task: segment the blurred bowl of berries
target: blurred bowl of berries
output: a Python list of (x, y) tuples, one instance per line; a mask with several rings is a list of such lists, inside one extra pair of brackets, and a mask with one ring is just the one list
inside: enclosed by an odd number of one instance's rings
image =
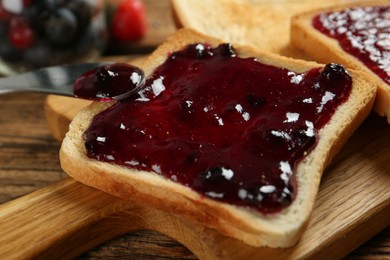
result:
[(0, 0), (0, 73), (6, 75), (34, 69), (42, 67), (96, 60), (104, 49), (108, 40), (108, 36), (105, 13), (105, 7), (104, 0)]

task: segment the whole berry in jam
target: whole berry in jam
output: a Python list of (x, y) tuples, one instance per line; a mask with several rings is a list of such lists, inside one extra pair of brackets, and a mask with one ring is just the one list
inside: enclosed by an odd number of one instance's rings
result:
[(140, 68), (124, 63), (115, 63), (102, 66), (85, 73), (76, 80), (74, 88), (75, 96), (86, 99), (101, 101), (109, 101), (126, 98), (142, 87), (144, 85), (145, 79), (144, 73)]
[(232, 44), (225, 44), (220, 48), (218, 49), (220, 50), (218, 50), (222, 56), (223, 56), (230, 57), (228, 56), (232, 57), (236, 56), (236, 53), (234, 49)]
[(351, 77), (348, 72), (343, 65), (332, 63), (330, 63), (325, 66), (322, 72), (322, 75), (326, 80), (331, 81), (350, 81), (351, 79)]

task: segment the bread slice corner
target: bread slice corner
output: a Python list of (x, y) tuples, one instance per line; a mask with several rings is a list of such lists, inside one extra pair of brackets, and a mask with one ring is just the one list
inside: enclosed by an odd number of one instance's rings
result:
[(369, 74), (372, 84), (378, 86), (376, 99), (373, 110), (381, 116), (387, 117), (387, 122), (390, 123), (390, 85), (385, 82), (368, 68), (360, 60), (344, 51), (335, 39), (329, 37), (315, 29), (312, 25), (312, 20), (316, 15), (327, 12), (343, 10), (350, 7), (361, 6), (390, 6), (390, 2), (387, 0), (375, 0), (373, 1), (367, 1), (338, 5), (331, 7), (313, 10), (293, 16), (291, 22), (291, 44), (308, 55), (313, 59), (319, 62), (324, 63), (334, 62), (342, 64), (348, 68), (365, 71)]

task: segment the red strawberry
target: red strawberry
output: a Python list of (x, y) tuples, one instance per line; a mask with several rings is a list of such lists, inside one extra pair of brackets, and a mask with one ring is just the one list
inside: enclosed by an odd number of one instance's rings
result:
[(113, 16), (111, 26), (111, 33), (114, 39), (122, 42), (138, 40), (144, 36), (146, 32), (146, 20), (144, 4), (141, 0), (126, 0), (121, 3), (116, 11)]

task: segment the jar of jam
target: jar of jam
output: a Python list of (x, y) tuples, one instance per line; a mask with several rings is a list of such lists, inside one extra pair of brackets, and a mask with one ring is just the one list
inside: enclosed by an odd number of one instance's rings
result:
[(107, 40), (107, 36), (104, 6), (104, 0), (0, 0), (0, 73), (6, 75), (34, 69), (49, 66), (95, 60), (104, 48)]

